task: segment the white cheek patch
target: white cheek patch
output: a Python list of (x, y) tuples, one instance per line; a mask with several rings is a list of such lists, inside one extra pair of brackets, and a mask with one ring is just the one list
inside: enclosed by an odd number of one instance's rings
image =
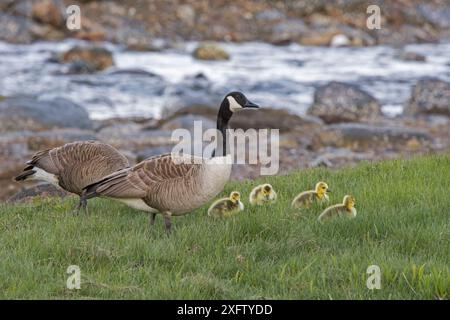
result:
[(234, 112), (243, 108), (232, 96), (228, 96), (227, 99), (228, 99), (230, 111)]

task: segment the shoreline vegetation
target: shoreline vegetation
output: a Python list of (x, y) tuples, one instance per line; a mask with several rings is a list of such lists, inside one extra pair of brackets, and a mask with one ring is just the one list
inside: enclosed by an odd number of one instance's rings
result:
[[(157, 217), (155, 226), (149, 229), (147, 215), (110, 200), (96, 199), (90, 203), (90, 214), (74, 216), (70, 213), (77, 198), (35, 197), (25, 204), (0, 204), (0, 299), (284, 299), (450, 299), (450, 272), (448, 262), (450, 246), (449, 194), (450, 156), (421, 156), (410, 160), (393, 160), (374, 164), (366, 162), (355, 167), (338, 170), (319, 168), (292, 172), (289, 176), (278, 176), (255, 181), (229, 182), (220, 196), (227, 196), (233, 189), (241, 192), (245, 210), (228, 219), (214, 219), (207, 216), (208, 203), (192, 214), (174, 219), (174, 231), (169, 238), (164, 233), (161, 216)], [(314, 207), (302, 212), (290, 208), (290, 203), (299, 191), (311, 189), (320, 180), (327, 181), (333, 190), (329, 203), (338, 203), (348, 191), (356, 197), (358, 214), (354, 219), (336, 219), (323, 224), (316, 221), (323, 208)], [(270, 183), (278, 193), (277, 203), (266, 206), (250, 206), (247, 197), (252, 188), (261, 182)], [(67, 268), (71, 265), (79, 265), (81, 273), (81, 290), (66, 289)], [(366, 286), (368, 266), (378, 265), (381, 272), (381, 290), (369, 290)]]

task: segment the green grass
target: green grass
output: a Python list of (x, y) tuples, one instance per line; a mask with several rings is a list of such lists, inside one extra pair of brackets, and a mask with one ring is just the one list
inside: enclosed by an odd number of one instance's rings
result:
[[(222, 195), (236, 189), (243, 193), (246, 210), (233, 218), (218, 220), (207, 217), (207, 205), (188, 216), (173, 219), (174, 231), (168, 238), (164, 231), (162, 218), (158, 216), (155, 226), (149, 230), (147, 215), (112, 201), (98, 199), (90, 202), (90, 215), (74, 216), (68, 213), (76, 204), (76, 197), (65, 200), (37, 200), (27, 205), (0, 205), (0, 298), (87, 299), (95, 298), (210, 299), (450, 299), (450, 156), (434, 156), (405, 161), (400, 160), (373, 164), (366, 163), (357, 167), (336, 171), (318, 169), (302, 171), (283, 177), (269, 177), (263, 180), (270, 182), (278, 192), (279, 200), (275, 205), (258, 208), (249, 207), (247, 197), (251, 189), (258, 182), (229, 183)], [(301, 214), (289, 208), (290, 201), (300, 191), (311, 188), (319, 179), (330, 184), (332, 203), (340, 202), (345, 193), (352, 193), (357, 199), (358, 216), (354, 220), (338, 219), (322, 225), (316, 221), (320, 207)], [(374, 264), (382, 268), (381, 290), (368, 290), (366, 286), (366, 268)], [(70, 264), (81, 267), (82, 282), (80, 291), (66, 289), (67, 268)]]

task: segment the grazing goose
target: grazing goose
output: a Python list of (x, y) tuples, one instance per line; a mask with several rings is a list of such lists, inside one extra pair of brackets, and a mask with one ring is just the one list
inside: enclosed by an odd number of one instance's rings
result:
[(308, 208), (312, 205), (313, 202), (323, 203), (329, 201), (329, 198), (326, 192), (330, 192), (328, 185), (324, 182), (318, 182), (316, 185), (314, 190), (305, 191), (297, 195), (292, 202), (291, 206), (294, 208), (299, 208), (303, 207)]
[(321, 222), (332, 218), (336, 216), (341, 216), (353, 218), (356, 217), (357, 212), (356, 211), (355, 207), (356, 201), (354, 197), (350, 195), (346, 195), (343, 200), (343, 204), (339, 204), (329, 207), (322, 212), (318, 218), (318, 221)]
[(188, 155), (165, 154), (149, 158), (132, 167), (121, 170), (106, 177), (100, 181), (85, 188), (85, 193), (83, 197), (87, 199), (98, 196), (116, 199), (136, 209), (150, 212), (150, 225), (154, 223), (155, 215), (159, 213), (163, 214), (166, 229), (169, 233), (171, 226), (171, 216), (178, 216), (188, 213), (210, 201), (220, 193), (230, 177), (232, 160), (231, 156), (227, 151), (227, 138), (226, 131), (228, 123), (234, 112), (244, 108), (259, 108), (256, 104), (252, 103), (241, 92), (231, 92), (224, 97), (219, 109), (217, 119), (217, 128), (220, 133), (218, 137), (218, 147), (213, 153), (211, 158), (205, 158)]
[[(62, 146), (37, 152), (27, 164), (22, 173), (15, 178), (16, 181), (23, 181), (36, 180), (45, 181), (62, 188), (67, 191), (81, 196), (85, 186), (93, 183), (112, 173), (129, 165), (127, 158), (110, 145), (96, 141), (81, 141), (66, 144)], [(81, 198), (76, 210), (77, 214), (81, 208), (87, 210), (87, 203), (86, 199)]]
[(220, 199), (214, 202), (210, 207), (208, 211), (208, 215), (212, 217), (229, 217), (240, 211), (244, 211), (244, 206), (240, 199), (240, 193), (236, 191), (232, 191), (229, 197)]
[(270, 184), (263, 184), (256, 187), (252, 190), (250, 194), (249, 199), (250, 204), (255, 205), (262, 205), (271, 203), (275, 202), (277, 198), (277, 194), (273, 188)]

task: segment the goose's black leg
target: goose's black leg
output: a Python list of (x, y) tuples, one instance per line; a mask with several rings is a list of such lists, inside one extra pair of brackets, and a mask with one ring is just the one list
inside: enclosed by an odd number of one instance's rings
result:
[(79, 214), (80, 210), (82, 207), (82, 199), (80, 196), (80, 200), (76, 207), (72, 212), (72, 214), (77, 215)]
[(156, 214), (157, 213), (151, 213), (150, 216), (150, 226), (153, 226), (155, 222)]
[(87, 214), (89, 213), (88, 211), (87, 204), (87, 200), (85, 196), (85, 192), (83, 192), (83, 194), (80, 199), (80, 201), (81, 209), (85, 212), (83, 213)]
[(171, 216), (172, 216), (171, 212), (168, 211), (163, 213), (164, 218), (165, 228), (168, 235), (171, 231)]

